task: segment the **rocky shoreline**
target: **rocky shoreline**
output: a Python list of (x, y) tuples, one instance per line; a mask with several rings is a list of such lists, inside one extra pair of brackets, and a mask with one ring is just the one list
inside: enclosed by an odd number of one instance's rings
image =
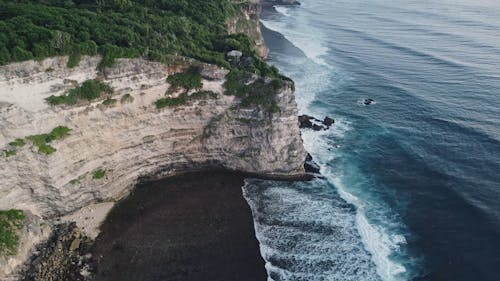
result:
[(62, 223), (54, 226), (52, 233), (48, 240), (38, 245), (35, 252), (25, 265), (20, 278), (21, 281), (36, 281), (63, 280), (82, 281), (89, 280), (91, 272), (90, 260), (92, 256), (90, 252), (93, 241), (78, 229), (75, 223)]

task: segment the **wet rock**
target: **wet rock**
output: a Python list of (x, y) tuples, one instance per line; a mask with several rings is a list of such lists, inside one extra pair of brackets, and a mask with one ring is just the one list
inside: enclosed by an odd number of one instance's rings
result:
[(303, 128), (312, 128), (313, 126), (311, 119), (315, 119), (313, 117), (306, 115), (301, 115), (300, 117), (299, 115), (299, 120), (300, 126), (298, 126), (302, 129)]
[(306, 172), (314, 174), (320, 174), (320, 169), (319, 165), (312, 160), (312, 156), (309, 160), (304, 163), (304, 167), (306, 171)]
[(331, 117), (326, 116), (323, 121), (323, 124), (327, 126), (328, 127), (329, 127), (334, 124), (334, 119), (330, 118)]
[(370, 105), (375, 101), (373, 99), (369, 98), (368, 98), (364, 100), (364, 104), (366, 105)]
[[(55, 226), (51, 236), (47, 241), (38, 246), (38, 249), (26, 264), (24, 270), (21, 274), (20, 281), (72, 280), (77, 281), (87, 281), (90, 274), (89, 260), (91, 256), (88, 255), (92, 243), (90, 239), (82, 236), (75, 223), (63, 223)], [(80, 274), (83, 271), (85, 275)]]
[(315, 131), (317, 131), (326, 130), (330, 128), (330, 126), (334, 124), (334, 119), (331, 118), (327, 116), (322, 120), (316, 118), (312, 116), (306, 115), (302, 115), (298, 117), (299, 119), (300, 126), (298, 126), (302, 129), (306, 128), (307, 129), (311, 129)]
[(317, 124), (313, 124), (312, 128), (315, 132), (316, 131), (326, 130), (326, 128), (322, 126)]

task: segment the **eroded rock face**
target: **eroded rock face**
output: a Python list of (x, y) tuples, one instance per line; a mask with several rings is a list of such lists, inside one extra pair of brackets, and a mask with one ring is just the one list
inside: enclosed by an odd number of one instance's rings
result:
[[(218, 97), (192, 100), (188, 105), (158, 109), (154, 105), (154, 101), (164, 96), (169, 86), (164, 79), (170, 74), (181, 70), (182, 66), (174, 67), (138, 59), (119, 59), (115, 67), (105, 71), (104, 75), (96, 70), (99, 58), (84, 57), (79, 67), (70, 70), (65, 67), (67, 58), (61, 57), (46, 60), (40, 63), (31, 61), (0, 67), (0, 150), (9, 149), (9, 142), (31, 135), (50, 132), (54, 127), (61, 125), (71, 128), (71, 136), (50, 143), (57, 151), (49, 155), (41, 154), (30, 143), (17, 149), (16, 155), (8, 157), (0, 156), (0, 209), (24, 209), (43, 216), (60, 216), (95, 202), (116, 200), (125, 196), (140, 178), (146, 176), (163, 176), (190, 169), (197, 169), (214, 166), (254, 173), (289, 177), (304, 175), (303, 164), (306, 156), (300, 136), (297, 118), (297, 110), (291, 85), (286, 85), (276, 98), (281, 112), (272, 114), (261, 111), (257, 108), (248, 109), (240, 108), (238, 98), (223, 95), (221, 69), (205, 80), (203, 89), (218, 93)], [(98, 77), (114, 88), (114, 97), (118, 102), (113, 106), (104, 106), (100, 100), (78, 106), (66, 107), (51, 107), (43, 100), (48, 96), (61, 94), (78, 83)], [(99, 169), (106, 170), (105, 177), (98, 179), (94, 178), (94, 172)], [(122, 99), (126, 94), (133, 99)]]
[(254, 42), (254, 46), (258, 53), (261, 58), (267, 58), (269, 54), (269, 50), (265, 44), (263, 36), (260, 29), (260, 25), (259, 18), (261, 11), (261, 5), (260, 0), (248, 0), (240, 3), (240, 13), (229, 21), (228, 26), (228, 31), (230, 34), (239, 33), (243, 33), (249, 36)]

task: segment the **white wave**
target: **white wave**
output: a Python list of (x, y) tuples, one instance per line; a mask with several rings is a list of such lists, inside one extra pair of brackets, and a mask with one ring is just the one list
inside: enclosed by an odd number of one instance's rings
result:
[(343, 199), (357, 207), (356, 223), (358, 230), (367, 249), (372, 255), (372, 259), (377, 267), (377, 272), (385, 281), (401, 280), (400, 277), (406, 270), (405, 266), (391, 259), (393, 252), (399, 250), (400, 245), (406, 244), (406, 240), (403, 235), (395, 234), (389, 234), (387, 230), (380, 226), (370, 223), (365, 215), (366, 211), (361, 200), (347, 191), (339, 178), (329, 177), (338, 189), (339, 193)]
[(285, 22), (281, 22), (261, 19), (261, 23), (267, 28), (281, 34), (296, 47), (300, 49), (306, 56), (314, 62), (319, 65), (325, 66), (329, 66), (324, 58), (327, 54), (329, 50), (322, 42), (317, 32), (311, 32), (307, 33), (297, 32), (291, 28), (287, 28)]
[(288, 17), (292, 16), (289, 14), (289, 8), (288, 8), (281, 6), (274, 6), (275, 10), (279, 13), (287, 17)]
[[(332, 162), (336, 154), (325, 150), (333, 145), (325, 140), (325, 136), (334, 137), (341, 140), (351, 128), (349, 122), (339, 119), (332, 128), (334, 131), (325, 131), (320, 134), (306, 131), (302, 134), (306, 148), (312, 155), (321, 168), (321, 172), (326, 178), (330, 182), (334, 185), (342, 198), (347, 202), (356, 207), (356, 226), (361, 237), (363, 243), (372, 256), (372, 260), (376, 266), (378, 275), (385, 281), (394, 281), (405, 280), (403, 276), (407, 269), (399, 262), (391, 258), (394, 252), (400, 251), (401, 245), (406, 244), (406, 240), (404, 236), (398, 233), (394, 233), (380, 225), (372, 223), (367, 219), (366, 213), (374, 210), (367, 206), (369, 202), (366, 202), (349, 191), (343, 183), (340, 176), (333, 171), (326, 163)], [(380, 220), (386, 220), (389, 218), (383, 217), (379, 217)]]
[(268, 273), (268, 280), (313, 281), (360, 281), (379, 281), (380, 279), (370, 261), (370, 254), (365, 250), (355, 226), (355, 215), (352, 211), (338, 196), (333, 193), (324, 180), (313, 183), (285, 183), (254, 180), (247, 180), (242, 193), (252, 209), (256, 234), (260, 246), (261, 254), (266, 262), (266, 269)]
[[(351, 125), (346, 119), (336, 118), (334, 127), (327, 131), (315, 132), (306, 130), (302, 132), (302, 136), (306, 150), (312, 154), (315, 161), (320, 165), (322, 173), (326, 178), (336, 189), (343, 200), (355, 206), (356, 210), (352, 223), (354, 231), (358, 234), (358, 241), (350, 240), (348, 244), (362, 243), (363, 250), (370, 253), (371, 266), (378, 277), (362, 278), (354, 276), (353, 280), (383, 279), (385, 281), (400, 281), (408, 279), (405, 273), (408, 269), (398, 260), (393, 257), (399, 252), (402, 245), (406, 244), (406, 238), (398, 230), (399, 222), (394, 222), (385, 210), (389, 207), (379, 202), (370, 202), (370, 195), (357, 196), (352, 190), (344, 185), (340, 166), (331, 171), (328, 165), (338, 157), (334, 148), (340, 145), (334, 140), (343, 140), (345, 135), (351, 130)], [(300, 30), (307, 28), (307, 24), (302, 24), (294, 17), (289, 17), (281, 21), (265, 20), (261, 21), (264, 26), (283, 35), (290, 42), (302, 51), (313, 63), (311, 70), (309, 65), (299, 61), (296, 65), (307, 75), (296, 80), (297, 90), (297, 98), (300, 111), (313, 115), (317, 114), (316, 109), (310, 106), (315, 99), (316, 94), (323, 91), (332, 81), (339, 82), (329, 78), (331, 73), (335, 72), (335, 67), (327, 64), (325, 58), (329, 50), (324, 44), (320, 32)], [(322, 206), (323, 210), (327, 210), (332, 213), (320, 213), (314, 206), (314, 202), (308, 201), (300, 203), (294, 202), (298, 209), (297, 213), (290, 213), (290, 209), (277, 210), (268, 216), (275, 218), (285, 213), (295, 218), (300, 218), (305, 221), (313, 221), (324, 216), (345, 222), (351, 221), (345, 217), (339, 220), (339, 210), (331, 209), (327, 206)], [(260, 243), (263, 256), (268, 263), (271, 257), (280, 255), (272, 245), (272, 240), (285, 240), (286, 235), (291, 235), (290, 230), (279, 232), (280, 226), (270, 230), (265, 230), (262, 225), (256, 222), (256, 232)], [(283, 278), (278, 280), (350, 280), (350, 278), (337, 275), (319, 275), (309, 278)], [(283, 199), (291, 197), (303, 197), (303, 194), (294, 194), (289, 192), (276, 197), (272, 204), (289, 206), (290, 201)], [(268, 264), (268, 272), (279, 272), (279, 277), (288, 276), (289, 272), (281, 271), (281, 267)], [(311, 245), (315, 240), (308, 236), (308, 253), (320, 250)], [(324, 246), (339, 250), (339, 243), (328, 243)], [(346, 267), (354, 268), (359, 265), (353, 263), (347, 263)], [(287, 21), (294, 20), (294, 24), (287, 25)], [(349, 258), (353, 258), (352, 253), (346, 252)], [(260, 209), (253, 205), (252, 210)], [(252, 200), (246, 197), (250, 205)], [(372, 222), (373, 217), (378, 222)], [(324, 254), (331, 254), (326, 250)]]

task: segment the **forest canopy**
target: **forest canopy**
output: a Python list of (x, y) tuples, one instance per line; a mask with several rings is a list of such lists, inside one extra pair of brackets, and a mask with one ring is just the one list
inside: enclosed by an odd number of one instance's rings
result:
[(0, 0), (0, 65), (12, 62), (33, 59), (39, 60), (56, 55), (69, 55), (72, 66), (77, 65), (81, 55), (93, 55), (100, 54), (104, 57), (101, 66), (111, 66), (117, 57), (140, 57), (163, 62), (173, 55), (180, 55), (197, 59), (206, 62), (226, 66), (225, 52), (232, 49), (238, 49), (250, 56), (254, 55), (250, 38), (244, 35), (227, 35), (227, 20), (237, 12), (235, 5), (231, 0)]

